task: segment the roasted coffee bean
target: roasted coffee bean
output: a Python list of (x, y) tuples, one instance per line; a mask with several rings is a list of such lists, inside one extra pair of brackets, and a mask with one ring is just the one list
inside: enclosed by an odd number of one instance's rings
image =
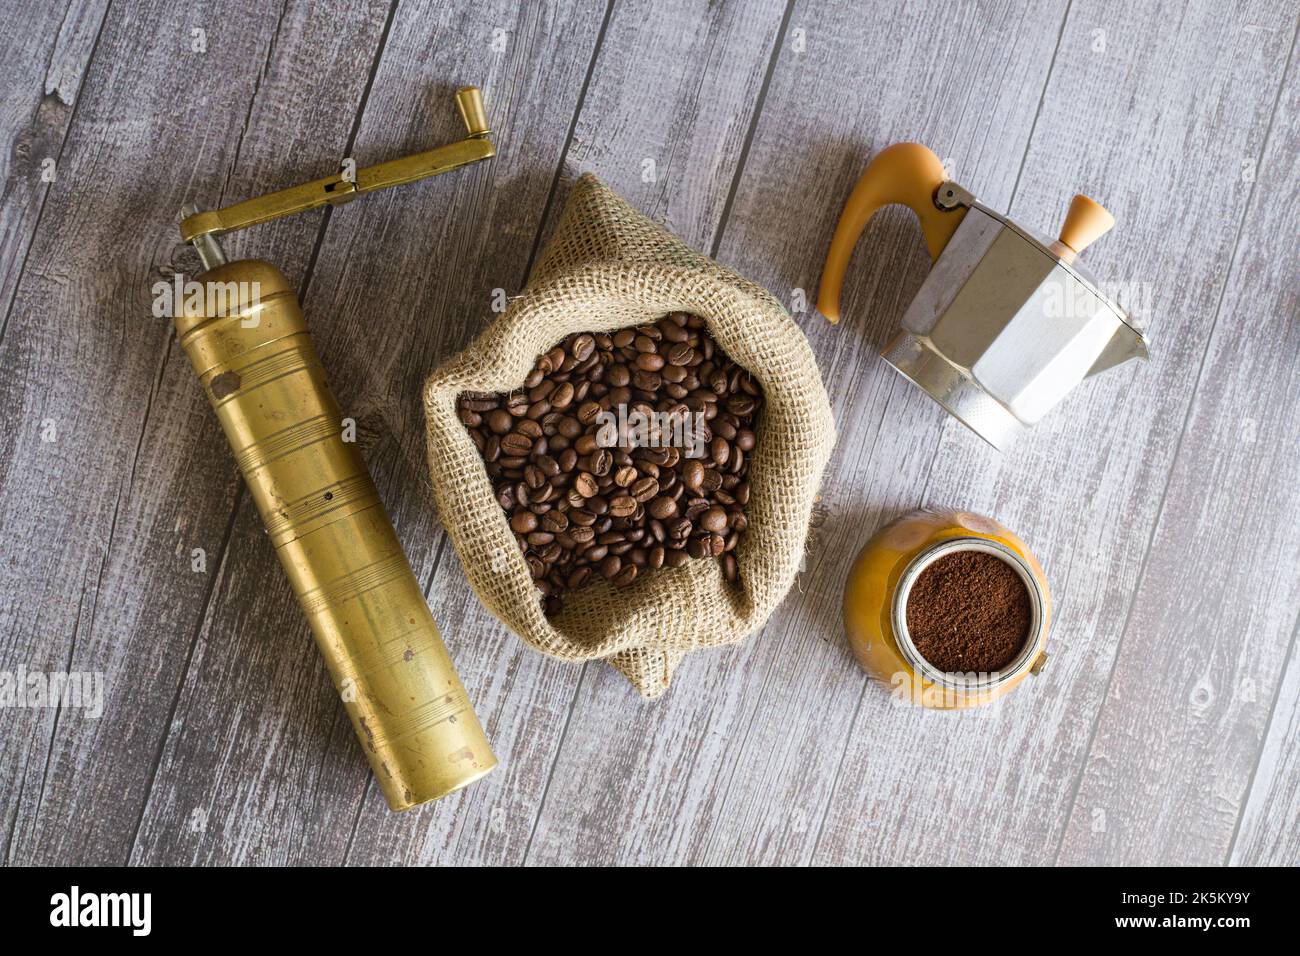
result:
[(503, 435), (511, 431), (513, 424), (513, 419), (510, 412), (500, 409), (496, 409), (489, 413), (487, 417), (487, 423), (492, 432), (498, 435)]
[(605, 375), (605, 382), (612, 388), (621, 388), (627, 386), (631, 380), (631, 373), (625, 364), (616, 364), (609, 367)]
[(752, 414), (755, 410), (757, 406), (755, 399), (748, 396), (739, 396), (728, 399), (727, 406), (728, 410), (733, 414), (742, 417)]
[(583, 498), (588, 499), (593, 498), (599, 494), (599, 488), (594, 476), (586, 472), (581, 472), (574, 478), (574, 488)]
[(520, 534), (526, 534), (535, 530), (538, 524), (537, 516), (531, 511), (523, 510), (515, 513), (512, 517), (510, 522), (512, 530)]
[(723, 531), (727, 526), (728, 519), (726, 511), (722, 507), (712, 506), (702, 513), (699, 518), (699, 525), (706, 530), (714, 534)]
[(478, 412), (486, 412), (498, 407), (500, 403), (499, 397), (490, 394), (474, 393), (466, 392), (460, 397), (459, 404), (466, 409)]
[(687, 503), (685, 511), (685, 515), (687, 519), (693, 522), (700, 518), (711, 506), (709, 498), (698, 497), (690, 499)]
[(661, 496), (652, 500), (648, 506), (648, 510), (652, 517), (661, 521), (667, 519), (675, 517), (678, 512), (678, 507), (676, 501), (669, 497), (665, 496)]
[(527, 436), (518, 432), (512, 432), (501, 438), (501, 449), (503, 455), (512, 456), (526, 456), (532, 451), (534, 442)]
[(660, 388), (662, 384), (662, 378), (657, 372), (644, 370), (638, 369), (632, 376), (632, 384), (637, 388), (644, 392), (653, 392)]
[(657, 325), (663, 337), (663, 340), (672, 343), (678, 343), (685, 342), (689, 337), (689, 333), (683, 326), (672, 320), (667, 318), (660, 321)]
[(674, 366), (689, 366), (695, 357), (694, 349), (688, 344), (684, 342), (680, 342), (670, 348), (667, 354), (667, 361)]
[(682, 469), (682, 481), (689, 490), (697, 490), (701, 487), (705, 470), (702, 462), (697, 459), (688, 459)]
[(565, 382), (557, 387), (550, 397), (550, 402), (553, 408), (560, 409), (566, 408), (573, 402), (575, 391), (574, 386), (570, 383)]
[(621, 588), (629, 586), (636, 579), (639, 570), (635, 564), (628, 563), (613, 577), (612, 582), (614, 585)]
[(590, 334), (580, 334), (573, 341), (569, 348), (570, 353), (579, 363), (590, 357), (595, 348), (595, 340)]
[(598, 569), (603, 576), (608, 579), (615, 577), (619, 572), (622, 566), (622, 559), (616, 555), (609, 555), (600, 560)]
[(680, 387), (682, 382), (686, 379), (688, 373), (685, 368), (675, 365), (666, 365), (660, 372), (662, 379), (669, 384), (665, 387), (665, 391), (674, 398), (679, 398), (686, 393), (685, 389)]
[(632, 497), (639, 503), (644, 503), (654, 498), (659, 492), (659, 482), (653, 478), (647, 477), (639, 480), (632, 484), (629, 490)]
[(625, 495), (616, 497), (609, 502), (609, 513), (616, 517), (627, 517), (633, 514), (637, 509), (637, 502), (635, 498)]
[(665, 565), (671, 568), (679, 568), (684, 566), (688, 562), (690, 555), (684, 550), (675, 548), (671, 548), (666, 551), (665, 558)]

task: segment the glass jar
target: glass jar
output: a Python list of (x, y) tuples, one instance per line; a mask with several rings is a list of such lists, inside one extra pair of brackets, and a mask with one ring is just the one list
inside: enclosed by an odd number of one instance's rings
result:
[[(984, 705), (1008, 693), (1031, 673), (1037, 674), (1046, 662), (1045, 647), (1050, 626), (1051, 604), (1047, 579), (1038, 561), (1021, 540), (995, 520), (971, 513), (951, 510), (914, 510), (882, 527), (864, 546), (849, 572), (844, 591), (843, 611), (847, 636), (857, 661), (870, 677), (890, 685), (895, 698), (935, 709), (957, 709)], [(1030, 597), (1031, 613), (1027, 636), (1021, 650), (1008, 666), (997, 672), (964, 674), (939, 671), (918, 652), (908, 632), (906, 610), (908, 595), (919, 574), (937, 559), (959, 551), (976, 551), (994, 554), (1017, 572)]]

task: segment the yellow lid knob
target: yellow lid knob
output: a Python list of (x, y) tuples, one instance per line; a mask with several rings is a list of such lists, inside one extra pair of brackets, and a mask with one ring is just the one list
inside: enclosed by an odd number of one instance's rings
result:
[(1076, 195), (1072, 200), (1066, 219), (1060, 234), (1059, 241), (1077, 254), (1102, 236), (1114, 226), (1115, 219), (1103, 206), (1086, 196)]

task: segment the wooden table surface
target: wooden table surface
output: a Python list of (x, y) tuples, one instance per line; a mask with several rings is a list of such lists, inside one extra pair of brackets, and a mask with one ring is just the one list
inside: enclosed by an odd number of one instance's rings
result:
[[(1297, 864), (1300, 860), (1300, 481), (1300, 245), (1300, 68), (1297, 0), (773, 3), (398, 0), (4, 3), (0, 53), (0, 477), (0, 671), (101, 673), (103, 715), (62, 707), (0, 708), (0, 838), (7, 863), (648, 863)], [(528, 649), (481, 608), (431, 509), (418, 393), (423, 377), (486, 327), (494, 289), (518, 292), (575, 176), (590, 170), (688, 243), (769, 288), (795, 312), (820, 361), (840, 431), (805, 572), (771, 622), (742, 646), (688, 657), (666, 697), (646, 703), (607, 665), (565, 666)], [(182, 201), (214, 206), (336, 171), (343, 156), (365, 164), (458, 138), (450, 91), (481, 84), (501, 153), (491, 164), (245, 232), (226, 251), (271, 259), (296, 282), (338, 398), (359, 423), (363, 451), (501, 762), (494, 775), (449, 799), (400, 816), (387, 811), (213, 417), (167, 320), (151, 315), (152, 284), (198, 270), (175, 225)], [(841, 203), (872, 153), (899, 139), (928, 143), (988, 205), (1054, 234), (1075, 191), (1101, 199), (1119, 223), (1085, 258), (1096, 274), (1135, 290), (1154, 354), (1082, 385), (1011, 453), (995, 454), (877, 358), (929, 265), (914, 219), (892, 209), (871, 226), (853, 261), (839, 328), (806, 309)], [(958, 507), (996, 516), (1025, 539), (1045, 563), (1058, 607), (1046, 671), (993, 708), (951, 715), (898, 707), (851, 662), (838, 615), (846, 563), (880, 523), (917, 505)]]

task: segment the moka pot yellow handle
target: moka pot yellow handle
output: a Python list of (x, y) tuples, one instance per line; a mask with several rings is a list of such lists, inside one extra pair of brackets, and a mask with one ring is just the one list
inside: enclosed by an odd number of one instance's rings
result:
[(938, 258), (965, 215), (965, 206), (944, 211), (934, 203), (935, 191), (947, 180), (942, 163), (932, 151), (918, 143), (899, 143), (885, 149), (875, 156), (856, 184), (845, 206), (833, 237), (822, 275), (817, 304), (818, 311), (834, 324), (840, 318), (840, 294), (847, 265), (853, 250), (871, 217), (884, 205), (905, 204), (917, 215), (932, 259)]

